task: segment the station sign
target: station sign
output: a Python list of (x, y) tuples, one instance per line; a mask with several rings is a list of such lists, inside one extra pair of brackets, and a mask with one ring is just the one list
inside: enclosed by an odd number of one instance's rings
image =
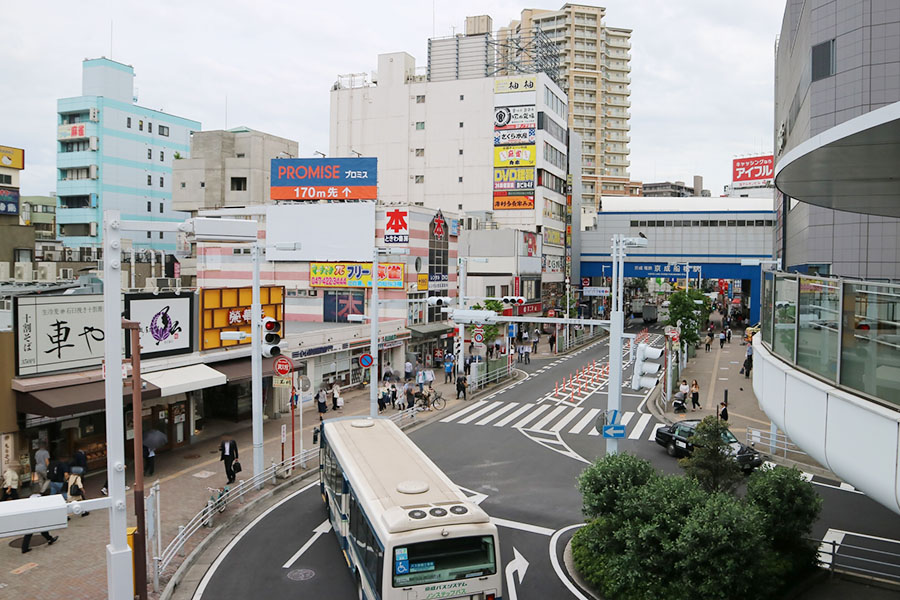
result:
[(377, 198), (377, 157), (360, 158), (275, 159), (271, 160), (271, 200), (371, 200)]

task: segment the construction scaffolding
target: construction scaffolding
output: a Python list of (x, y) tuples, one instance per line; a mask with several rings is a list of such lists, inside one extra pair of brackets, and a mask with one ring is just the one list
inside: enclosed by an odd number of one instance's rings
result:
[(510, 75), (524, 73), (544, 73), (559, 85), (560, 69), (560, 50), (550, 37), (538, 26), (530, 28), (513, 33), (509, 30), (500, 30), (498, 39), (493, 40), (496, 59), (496, 69), (489, 75)]

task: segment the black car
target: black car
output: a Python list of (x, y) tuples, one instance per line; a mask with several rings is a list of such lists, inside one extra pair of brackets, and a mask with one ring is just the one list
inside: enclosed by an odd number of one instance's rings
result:
[[(701, 421), (698, 420), (684, 420), (658, 429), (655, 438), (657, 443), (666, 448), (669, 455), (675, 457), (687, 456), (692, 453), (694, 446), (691, 440), (694, 434), (695, 429)], [(737, 439), (730, 431), (725, 430), (722, 436), (731, 448), (736, 460), (743, 470), (747, 472), (751, 471), (762, 464), (762, 457), (756, 450), (741, 443)]]

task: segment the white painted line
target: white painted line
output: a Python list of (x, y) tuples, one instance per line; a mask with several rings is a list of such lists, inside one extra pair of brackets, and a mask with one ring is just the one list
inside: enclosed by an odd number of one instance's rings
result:
[(193, 600), (200, 600), (206, 588), (217, 570), (229, 553), (249, 531), (272, 512), (283, 504), (305, 491), (315, 486), (319, 486), (319, 481), (314, 481), (286, 497), (267, 509), (257, 517), (236, 535), (222, 551), (206, 572), (195, 592), (193, 596)]
[(802, 472), (800, 476), (803, 480), (808, 482), (812, 482), (813, 474), (805, 472)]
[(648, 414), (642, 414), (634, 428), (629, 435), (627, 439), (639, 439), (647, 425), (650, 421), (652, 419), (652, 415)]
[(665, 426), (665, 424), (663, 423), (658, 423), (653, 426), (653, 427), (648, 437), (648, 441), (655, 441), (656, 437), (656, 434), (657, 430)]
[(508, 424), (526, 412), (532, 409), (536, 405), (528, 403), (521, 406), (514, 412), (500, 421), (492, 425), (498, 427), (502, 427)]
[(630, 422), (633, 417), (635, 413), (632, 411), (628, 411), (623, 413), (619, 420), (619, 424), (626, 425)]
[(518, 403), (508, 402), (510, 403), (504, 403), (489, 415), (480, 421), (476, 422), (476, 425), (484, 425), (495, 419), (499, 417), (510, 410), (519, 405)]
[(555, 432), (559, 432), (580, 413), (582, 412), (583, 408), (575, 408), (571, 411), (553, 426), (549, 431)]
[(327, 519), (314, 529), (314, 534), (307, 541), (282, 567), (284, 569), (290, 568), (312, 545), (320, 536), (331, 531), (332, 527), (331, 521)]
[(595, 418), (597, 414), (601, 412), (601, 409), (592, 408), (588, 410), (587, 414), (567, 433), (572, 434), (579, 434), (586, 427), (588, 423), (592, 423)]
[(498, 402), (492, 402), (483, 407), (482, 409), (474, 412), (468, 415), (464, 418), (456, 422), (459, 424), (466, 424), (474, 420), (483, 416), (499, 407), (504, 403)]
[(548, 537), (554, 535), (554, 530), (545, 527), (498, 518), (492, 516), (491, 522), (497, 526), (520, 530), (546, 536)]
[(439, 421), (443, 423), (450, 422), (473, 411), (478, 409), (487, 403), (484, 401), (479, 401), (471, 406), (464, 408), (449, 416)]
[(569, 579), (560, 565), (557, 547), (560, 536), (570, 530), (584, 526), (584, 522), (563, 528), (555, 532), (552, 536), (550, 541), (549, 550), (551, 564), (556, 574), (560, 580), (567, 588), (572, 593), (572, 597), (578, 600), (589, 600)]
[(728, 381), (728, 378), (723, 378), (721, 377), (717, 379), (720, 381)]
[(833, 529), (828, 529), (819, 547), (818, 558), (820, 564), (824, 566), (831, 565), (833, 557), (833, 553), (836, 553), (845, 536), (845, 532)]
[(513, 428), (521, 429), (529, 422), (535, 419), (546, 410), (551, 407), (548, 405), (542, 405), (538, 406), (522, 419), (513, 426)]
[(856, 491), (855, 487), (845, 482), (841, 482), (839, 486), (841, 490), (850, 491)]
[(565, 406), (557, 406), (556, 408), (544, 417), (531, 428), (531, 429), (540, 431), (554, 419), (559, 416), (563, 412), (569, 409)]

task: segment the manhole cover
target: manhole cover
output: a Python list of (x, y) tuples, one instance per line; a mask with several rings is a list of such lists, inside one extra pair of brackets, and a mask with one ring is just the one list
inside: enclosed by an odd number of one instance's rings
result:
[(189, 454), (182, 457), (185, 459), (195, 459), (200, 458), (200, 455), (198, 454)]
[[(31, 548), (46, 544), (47, 540), (42, 536), (38, 534), (34, 534), (32, 538), (30, 545)], [(16, 537), (9, 542), (9, 547), (19, 549), (21, 549), (24, 538), (22, 537)]]
[(310, 569), (295, 569), (288, 572), (287, 576), (290, 580), (297, 581), (304, 581), (312, 579), (315, 575), (314, 571)]

